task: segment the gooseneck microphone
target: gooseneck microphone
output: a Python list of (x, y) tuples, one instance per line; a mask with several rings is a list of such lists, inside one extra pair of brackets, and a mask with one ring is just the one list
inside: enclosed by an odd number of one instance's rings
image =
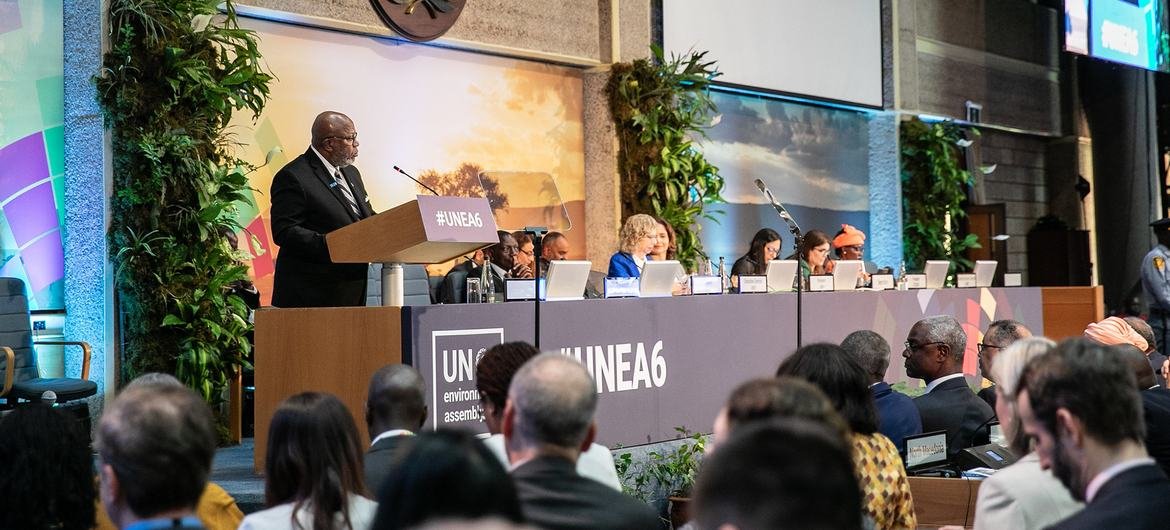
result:
[(799, 226), (783, 205), (776, 200), (770, 191), (762, 180), (758, 178), (754, 181), (759, 190), (764, 193), (781, 218), (788, 224), (791, 232), (795, 235), (799, 235), (801, 231)]
[(432, 193), (437, 196), (441, 195), (432, 188), (423, 183), (406, 172), (396, 165), (392, 168), (399, 173), (400, 173), (424, 188)]

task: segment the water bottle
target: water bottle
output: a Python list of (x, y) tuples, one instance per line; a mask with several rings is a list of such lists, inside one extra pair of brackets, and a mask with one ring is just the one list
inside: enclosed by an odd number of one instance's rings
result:
[(907, 274), (905, 261), (903, 260), (901, 263), (899, 271), (899, 275), (896, 286), (897, 290), (903, 291), (908, 289), (906, 276)]
[(490, 274), (491, 264), (490, 258), (485, 256), (483, 265), (481, 271), (481, 287), (483, 294), (483, 300), (488, 303), (495, 302), (495, 293), (494, 282)]
[(725, 293), (728, 291), (727, 286), (728, 288), (727, 281), (725, 271), (725, 258), (720, 255), (718, 265), (718, 274), (720, 278), (721, 284), (721, 291)]

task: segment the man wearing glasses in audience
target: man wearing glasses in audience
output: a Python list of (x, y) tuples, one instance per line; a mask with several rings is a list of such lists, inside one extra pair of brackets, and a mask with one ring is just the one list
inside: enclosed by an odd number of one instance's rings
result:
[(365, 305), (368, 264), (332, 263), (325, 238), (326, 234), (375, 214), (369, 200), (359, 171), (352, 165), (358, 154), (359, 143), (353, 122), (344, 114), (328, 111), (317, 115), (311, 129), (311, 144), (308, 150), (289, 163), (275, 175), (271, 188), (271, 224), (274, 241), (280, 248), (276, 261), (272, 304), (278, 307), (329, 307)]
[(927, 385), (923, 394), (913, 400), (922, 419), (922, 432), (946, 430), (947, 434), (948, 457), (952, 458), (964, 448), (988, 443), (989, 432), (985, 424), (995, 416), (993, 410), (968, 387), (962, 370), (963, 358), (967, 337), (958, 321), (950, 316), (934, 316), (918, 321), (909, 331), (903, 352), (905, 370), (909, 377), (922, 379)]
[(1014, 320), (999, 320), (991, 323), (984, 334), (983, 340), (977, 345), (979, 365), (982, 376), (994, 384), (980, 390), (976, 395), (983, 400), (994, 410), (996, 401), (995, 382), (993, 378), (992, 364), (995, 357), (1006, 347), (1020, 339), (1033, 336), (1030, 330), (1021, 323)]

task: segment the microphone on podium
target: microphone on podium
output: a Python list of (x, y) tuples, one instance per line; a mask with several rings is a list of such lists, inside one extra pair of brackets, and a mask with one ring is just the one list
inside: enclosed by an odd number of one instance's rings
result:
[(762, 180), (758, 178), (754, 180), (756, 185), (766, 196), (779, 215), (788, 225), (792, 234), (801, 234), (800, 228), (794, 219), (783, 205), (776, 200), (770, 191)]
[(418, 180), (406, 172), (396, 165), (393, 166), (393, 169), (399, 173), (400, 173), (424, 188), (432, 193), (437, 196), (441, 195), (437, 191)]

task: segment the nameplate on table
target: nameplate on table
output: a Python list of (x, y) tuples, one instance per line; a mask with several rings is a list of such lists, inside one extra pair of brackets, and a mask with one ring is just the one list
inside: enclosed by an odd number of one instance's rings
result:
[(640, 296), (640, 278), (605, 278), (604, 283), (604, 298), (615, 298), (636, 297)]
[(871, 287), (875, 290), (889, 290), (894, 289), (895, 284), (893, 274), (873, 274), (871, 277)]
[(722, 294), (723, 290), (722, 282), (719, 276), (695, 275), (690, 277), (690, 291), (692, 295), (711, 294)]
[(976, 274), (972, 273), (956, 273), (956, 288), (976, 288)]
[[(513, 279), (505, 279), (504, 301), (533, 300), (536, 296), (536, 289), (534, 279)], [(541, 281), (542, 287), (544, 282)]]
[(1017, 287), (1022, 286), (1022, 277), (1021, 273), (1004, 273), (1004, 287)]
[(927, 276), (924, 274), (905, 274), (906, 286), (909, 289), (922, 289), (927, 287)]
[(812, 292), (834, 291), (834, 277), (831, 275), (810, 275), (809, 290)]
[(454, 197), (419, 195), (417, 199), (419, 211), (428, 241), (463, 242), (471, 242), (498, 241), (497, 228), (490, 204), (486, 199), (475, 197)]
[(738, 275), (738, 289), (740, 293), (768, 293), (767, 276), (763, 275)]

